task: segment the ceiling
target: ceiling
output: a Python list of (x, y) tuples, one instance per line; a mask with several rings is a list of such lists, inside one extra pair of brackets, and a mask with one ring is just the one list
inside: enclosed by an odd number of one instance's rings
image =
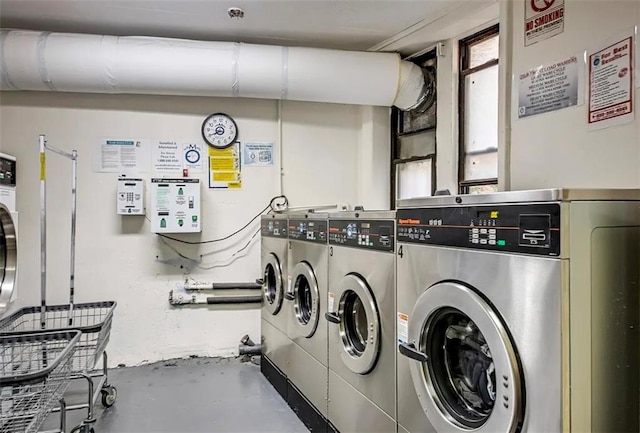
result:
[[(235, 1), (219, 0), (0, 0), (0, 27), (10, 28), (126, 36), (130, 35), (168, 37), (202, 40), (229, 41), (356, 50), (386, 50), (388, 45), (390, 49), (402, 51), (397, 41), (403, 34), (413, 34), (427, 25), (459, 11), (472, 9), (480, 4), (495, 3), (487, 0), (242, 0)], [(231, 7), (241, 7), (246, 16), (240, 20), (230, 18), (226, 10)]]

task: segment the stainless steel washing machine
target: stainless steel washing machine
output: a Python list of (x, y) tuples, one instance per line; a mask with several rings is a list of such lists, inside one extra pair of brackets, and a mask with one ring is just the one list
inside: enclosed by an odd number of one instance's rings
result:
[(287, 384), (286, 380), (289, 360), (289, 351), (291, 343), (287, 335), (288, 313), (285, 303), (285, 298), (288, 263), (288, 219), (286, 214), (269, 214), (261, 217), (261, 252), (263, 300), (263, 305), (261, 311), (261, 336), (263, 355), (261, 365), (261, 370), (265, 376), (285, 399), (287, 394)]
[(290, 214), (288, 234), (290, 243), (288, 273), (288, 292), (285, 296), (289, 313), (287, 333), (292, 343), (289, 353), (288, 383), (289, 381), (288, 398), (289, 404), (311, 431), (326, 431), (328, 374), (327, 344), (327, 322), (323, 319), (327, 306), (328, 256), (327, 231), (327, 222), (328, 214), (310, 212), (302, 214)]
[(11, 305), (17, 298), (17, 249), (18, 237), (16, 203), (16, 158), (12, 156), (0, 153), (0, 315), (9, 309)]
[(640, 335), (639, 327), (640, 241), (640, 191), (541, 190), (470, 196), (449, 196), (399, 202), (397, 211), (398, 339), (398, 432), (591, 432), (638, 431)]
[(328, 414), (330, 423), (341, 433), (367, 432), (387, 433), (396, 431), (396, 404), (395, 283), (395, 212), (346, 212), (329, 215), (329, 278), (328, 311), (325, 316), (329, 324), (329, 391)]

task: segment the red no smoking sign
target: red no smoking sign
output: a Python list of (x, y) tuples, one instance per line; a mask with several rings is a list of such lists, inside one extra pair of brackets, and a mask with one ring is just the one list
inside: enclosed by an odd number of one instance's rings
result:
[(563, 32), (564, 28), (565, 0), (524, 0), (525, 8), (524, 37), (526, 46), (542, 41)]
[(531, 9), (536, 12), (543, 12), (547, 10), (553, 6), (555, 2), (555, 0), (530, 0), (531, 5)]

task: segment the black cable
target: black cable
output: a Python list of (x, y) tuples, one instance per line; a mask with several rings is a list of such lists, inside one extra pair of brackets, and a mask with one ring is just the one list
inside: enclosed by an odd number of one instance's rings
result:
[[(261, 231), (259, 228), (252, 236), (243, 247), (239, 249), (231, 255), (227, 261), (231, 260), (240, 253), (248, 248), (256, 237)], [(199, 268), (206, 270), (208, 270), (220, 267), (225, 267), (229, 265), (218, 265), (214, 264), (210, 266), (206, 266), (198, 265)]]
[[(263, 209), (241, 228), (226, 236), (221, 238), (203, 241), (187, 241), (161, 234), (157, 234), (166, 239), (185, 244), (196, 245), (220, 242), (231, 238), (244, 230), (258, 218), (263, 215), (268, 208), (269, 212), (276, 211), (283, 206), (285, 210), (288, 205), (288, 201), (287, 197), (283, 195), (279, 195), (272, 198), (267, 206)], [(280, 203), (275, 203), (280, 199), (284, 200)]]

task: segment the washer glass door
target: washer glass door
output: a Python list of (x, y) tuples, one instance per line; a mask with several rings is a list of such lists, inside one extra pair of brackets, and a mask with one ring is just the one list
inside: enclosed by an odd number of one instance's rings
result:
[(277, 315), (281, 308), (284, 294), (284, 284), (282, 274), (282, 269), (278, 257), (271, 252), (266, 258), (264, 266), (263, 279), (263, 292), (264, 304), (268, 311), (273, 315)]
[(439, 431), (515, 432), (522, 421), (524, 412), (524, 389), (517, 353), (509, 335), (500, 318), (489, 304), (476, 292), (463, 284), (446, 282), (429, 287), (419, 298), (409, 320), (409, 342), (401, 345), (400, 352), (417, 361), (411, 363), (411, 376), (421, 404), (434, 428)]
[(295, 323), (301, 331), (302, 336), (309, 338), (315, 333), (319, 320), (320, 302), (318, 284), (312, 267), (306, 262), (302, 261), (297, 264), (293, 271), (293, 294)]
[(372, 292), (364, 278), (356, 274), (348, 274), (341, 281), (339, 285), (335, 290), (335, 297), (339, 299), (337, 317), (338, 328), (342, 344), (341, 359), (350, 370), (358, 374), (367, 374), (374, 368), (378, 358), (380, 343), (380, 321), (378, 309)]
[(11, 214), (4, 205), (0, 205), (0, 312), (4, 311), (7, 307), (10, 301), (15, 288), (17, 259), (17, 245), (15, 225)]

